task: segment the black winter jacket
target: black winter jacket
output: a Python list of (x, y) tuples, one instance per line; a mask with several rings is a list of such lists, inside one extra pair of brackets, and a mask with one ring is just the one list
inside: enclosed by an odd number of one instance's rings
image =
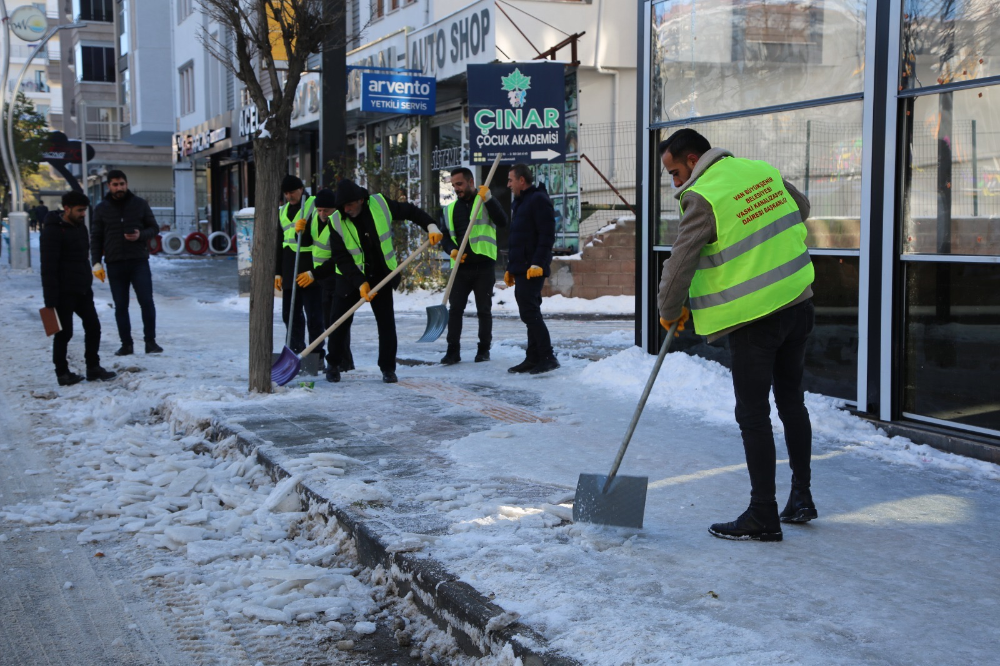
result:
[(40, 236), (41, 277), (43, 290), (44, 307), (57, 307), (61, 294), (91, 294), (93, 279), (89, 254), (89, 242), (87, 229), (84, 223), (73, 224), (64, 220), (59, 211), (50, 211), (45, 219)]
[(524, 275), (531, 266), (542, 267), (544, 276), (549, 276), (552, 251), (555, 239), (555, 215), (553, 205), (544, 187), (537, 187), (533, 185), (522, 192), (520, 196), (513, 199), (512, 207), (507, 271), (513, 275)]
[[(159, 233), (159, 228), (154, 216), (146, 200), (134, 195), (131, 191), (127, 191), (123, 201), (114, 200), (109, 192), (94, 209), (91, 222), (91, 256), (93, 265), (103, 260), (108, 263), (132, 259), (140, 259), (149, 258), (148, 242)], [(129, 241), (124, 238), (125, 233), (140, 230), (140, 238), (136, 241)]]

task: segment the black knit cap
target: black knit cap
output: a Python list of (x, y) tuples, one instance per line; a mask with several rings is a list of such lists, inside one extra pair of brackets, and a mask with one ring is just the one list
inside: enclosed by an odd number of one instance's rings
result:
[(352, 181), (347, 179), (343, 179), (338, 182), (336, 192), (336, 208), (343, 208), (346, 204), (354, 201), (365, 200), (369, 196), (369, 192)]
[(282, 193), (291, 192), (298, 189), (304, 188), (303, 180), (293, 175), (286, 175), (283, 180), (281, 186)]
[(334, 192), (327, 188), (323, 188), (315, 195), (314, 204), (315, 208), (336, 208), (336, 200)]

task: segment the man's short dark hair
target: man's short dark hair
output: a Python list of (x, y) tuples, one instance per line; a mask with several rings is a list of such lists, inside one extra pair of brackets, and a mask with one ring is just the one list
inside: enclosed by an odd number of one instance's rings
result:
[(109, 171), (108, 176), (108, 183), (114, 180), (119, 179), (126, 181), (128, 183), (126, 174), (121, 170), (116, 169)]
[(464, 167), (458, 167), (450, 171), (450, 175), (453, 177), (457, 175), (461, 175), (465, 179), (471, 182), (475, 181), (473, 173), (470, 168)]
[(533, 182), (533, 174), (529, 166), (522, 164), (517, 164), (510, 168), (510, 171), (515, 173), (515, 178), (524, 178), (527, 185), (531, 185)]
[(661, 158), (668, 149), (672, 157), (676, 159), (683, 159), (690, 154), (694, 154), (700, 158), (704, 154), (712, 148), (709, 142), (701, 133), (689, 128), (684, 128), (678, 130), (659, 143), (658, 152)]
[(64, 208), (72, 208), (81, 206), (88, 207), (90, 203), (89, 197), (81, 191), (72, 190), (63, 194), (61, 198), (61, 203)]

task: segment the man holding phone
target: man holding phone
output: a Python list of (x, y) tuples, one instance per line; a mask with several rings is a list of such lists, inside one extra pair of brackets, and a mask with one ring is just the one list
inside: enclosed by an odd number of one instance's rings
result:
[[(119, 356), (131, 355), (134, 351), (129, 314), (130, 289), (134, 289), (141, 309), (146, 353), (159, 353), (164, 350), (155, 341), (155, 310), (149, 261), (148, 242), (159, 233), (159, 227), (147, 202), (129, 191), (126, 174), (119, 170), (111, 170), (108, 175), (109, 191), (94, 209), (91, 225), (91, 252), (94, 276), (102, 282), (107, 278), (110, 283), (121, 347), (114, 353)], [(107, 264), (106, 273), (102, 260)]]

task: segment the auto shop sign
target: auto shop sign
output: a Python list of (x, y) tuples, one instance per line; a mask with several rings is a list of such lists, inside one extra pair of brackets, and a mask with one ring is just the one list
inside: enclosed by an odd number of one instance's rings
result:
[(533, 62), (477, 65), (468, 65), (469, 143), (472, 164), (483, 164), (492, 162), (498, 153), (503, 153), (503, 162), (537, 163), (563, 159), (565, 151), (564, 85), (565, 81), (564, 65), (550, 62)]
[(434, 77), (440, 81), (465, 73), (467, 65), (471, 63), (488, 63), (496, 59), (496, 53), (493, 9), (495, 0), (481, 0), (430, 25), (407, 35), (407, 48), (409, 55), (409, 67), (421, 70), (425, 75)]

